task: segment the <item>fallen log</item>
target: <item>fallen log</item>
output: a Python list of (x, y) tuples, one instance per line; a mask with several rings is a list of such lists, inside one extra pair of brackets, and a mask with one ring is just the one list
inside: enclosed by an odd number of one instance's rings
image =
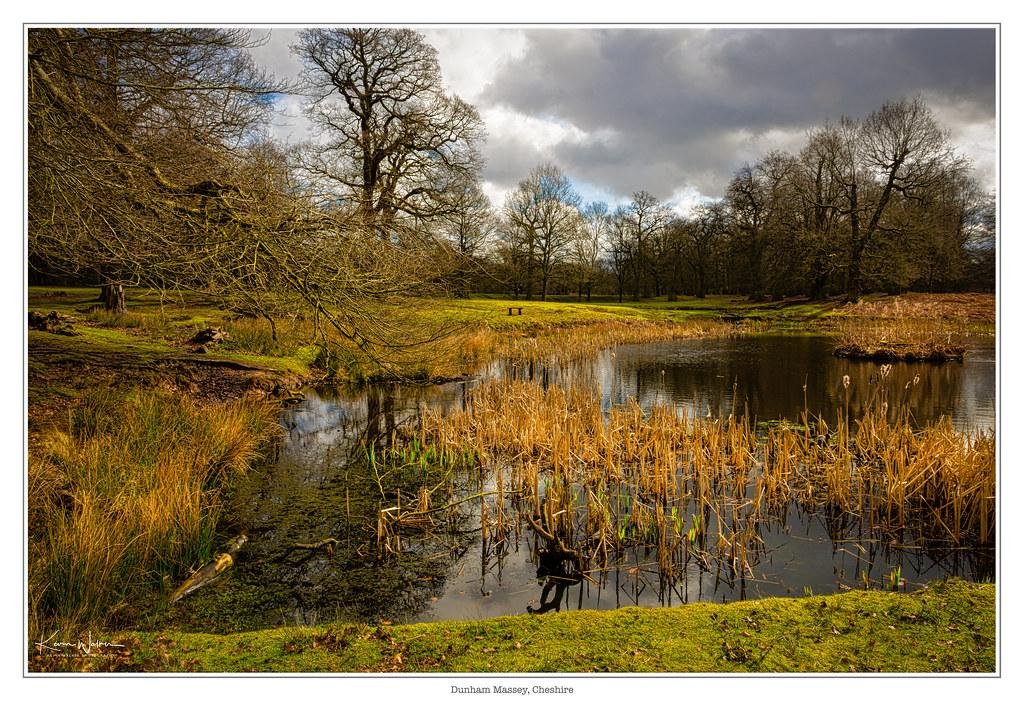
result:
[(195, 572), (170, 595), (170, 603), (174, 603), (202, 587), (217, 579), (220, 575), (234, 564), (234, 557), (247, 541), (247, 536), (243, 534), (231, 541), (226, 552), (220, 554), (212, 561), (208, 563)]

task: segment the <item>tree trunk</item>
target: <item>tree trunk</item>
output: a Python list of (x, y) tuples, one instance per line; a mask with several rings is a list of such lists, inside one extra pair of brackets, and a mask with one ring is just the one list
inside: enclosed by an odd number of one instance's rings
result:
[(104, 309), (113, 313), (118, 314), (127, 312), (125, 301), (124, 289), (122, 285), (110, 282), (103, 284), (99, 300), (104, 304)]
[(823, 276), (816, 276), (813, 280), (808, 290), (807, 295), (811, 300), (817, 301), (825, 298), (824, 292), (827, 279)]
[(851, 254), (849, 265), (846, 289), (846, 300), (853, 302), (858, 300), (862, 293), (861, 262), (863, 247), (864, 246), (855, 241)]

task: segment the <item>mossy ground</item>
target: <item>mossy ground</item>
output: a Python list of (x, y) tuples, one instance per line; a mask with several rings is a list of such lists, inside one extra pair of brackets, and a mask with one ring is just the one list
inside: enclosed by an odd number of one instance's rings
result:
[(108, 656), (65, 658), (32, 655), (29, 668), (35, 671), (220, 672), (458, 673), (463, 672), (522, 673), (538, 672), (629, 673), (659, 672), (736, 673), (995, 673), (995, 585), (949, 581), (910, 595), (869, 590), (794, 599), (772, 599), (726, 604), (691, 604), (669, 609), (626, 608), (613, 611), (577, 611), (537, 616), (524, 615), (479, 621), (391, 625), (337, 625), (313, 628), (287, 628), (223, 635), (170, 632), (109, 634), (105, 639), (124, 646)]

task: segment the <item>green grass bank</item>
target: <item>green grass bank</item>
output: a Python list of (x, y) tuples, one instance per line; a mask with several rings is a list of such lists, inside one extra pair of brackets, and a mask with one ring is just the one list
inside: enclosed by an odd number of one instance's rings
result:
[(89, 657), (52, 657), (32, 652), (29, 669), (38, 671), (150, 672), (523, 673), (537, 672), (584, 673), (994, 673), (996, 669), (995, 584), (970, 584), (953, 580), (912, 594), (877, 591), (853, 591), (837, 595), (718, 604), (691, 604), (669, 609), (626, 608), (612, 611), (577, 611), (543, 615), (405, 625), (339, 625), (311, 628), (286, 628), (221, 636), (169, 631), (114, 634), (104, 639), (124, 647), (104, 647), (105, 654)]

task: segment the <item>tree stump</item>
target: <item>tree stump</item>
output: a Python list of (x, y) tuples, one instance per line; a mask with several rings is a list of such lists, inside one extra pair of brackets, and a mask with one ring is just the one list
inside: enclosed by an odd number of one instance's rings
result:
[(105, 283), (102, 287), (99, 300), (103, 303), (104, 309), (110, 312), (118, 314), (126, 312), (125, 295), (123, 286), (115, 283)]

